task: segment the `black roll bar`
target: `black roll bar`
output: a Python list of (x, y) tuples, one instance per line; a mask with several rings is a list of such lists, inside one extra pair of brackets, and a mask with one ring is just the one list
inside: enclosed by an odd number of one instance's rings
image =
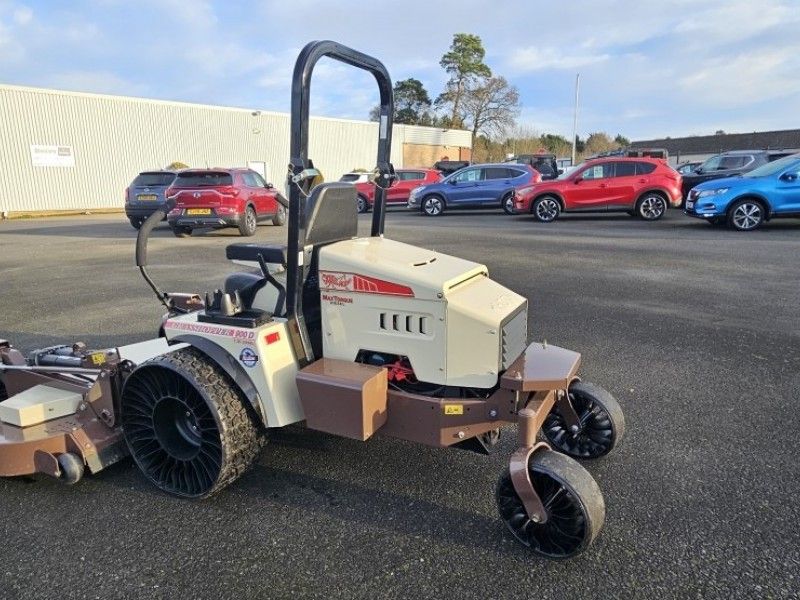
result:
[(335, 42), (327, 41), (313, 41), (304, 47), (295, 64), (292, 85), (290, 135), (290, 159), (288, 184), (289, 198), (288, 238), (287, 243), (287, 318), (297, 320), (301, 342), (307, 358), (314, 360), (302, 312), (302, 288), (306, 260), (303, 256), (306, 239), (306, 226), (305, 203), (301, 197), (301, 181), (296, 179), (307, 169), (312, 169), (313, 165), (308, 156), (309, 108), (311, 76), (314, 68), (320, 58), (328, 57), (372, 73), (378, 84), (380, 95), (379, 136), (376, 168), (379, 173), (373, 210), (371, 236), (381, 236), (384, 230), (385, 216), (385, 188), (389, 186), (393, 173), (390, 158), (394, 106), (391, 79), (384, 65), (377, 59)]

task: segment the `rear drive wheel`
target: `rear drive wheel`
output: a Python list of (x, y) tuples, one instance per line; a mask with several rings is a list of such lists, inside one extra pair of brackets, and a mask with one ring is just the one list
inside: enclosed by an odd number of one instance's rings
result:
[(286, 221), (286, 208), (280, 204), (278, 207), (278, 211), (275, 215), (272, 220), (272, 224), (275, 226), (281, 226), (285, 225)]
[(512, 534), (520, 543), (536, 553), (552, 559), (565, 559), (580, 553), (592, 543), (603, 526), (605, 511), (603, 496), (595, 480), (580, 464), (565, 455), (547, 450), (539, 450), (529, 460), (529, 473), (531, 481), (546, 510), (547, 520), (542, 523), (535, 523), (528, 517), (523, 504), (515, 490), (508, 469), (501, 476), (496, 487), (496, 501), (501, 518)]
[(510, 215), (514, 214), (514, 194), (510, 192), (503, 197), (502, 202), (502, 206), (505, 213)]
[(255, 210), (252, 206), (248, 206), (245, 210), (245, 212), (239, 224), (238, 228), (241, 236), (249, 237), (254, 235), (256, 233), (257, 223), (257, 218)]
[(555, 197), (547, 195), (535, 200), (532, 207), (532, 212), (536, 219), (541, 222), (553, 222), (560, 214), (561, 210), (559, 202)]
[(132, 227), (137, 230), (140, 229), (143, 223), (144, 219), (139, 218), (135, 217), (129, 217), (129, 221)]
[(172, 227), (172, 231), (175, 236), (179, 238), (183, 238), (191, 236), (192, 230), (190, 227), (184, 227), (176, 226)]
[(611, 452), (623, 438), (625, 429), (625, 421), (623, 412), (615, 398), (603, 388), (591, 383), (578, 381), (569, 386), (569, 396), (572, 406), (581, 421), (578, 431), (571, 431), (556, 406), (548, 415), (542, 426), (544, 436), (554, 449), (575, 458), (584, 459), (598, 458)]
[(636, 207), (636, 212), (641, 219), (648, 221), (654, 221), (659, 219), (666, 213), (667, 205), (665, 198), (661, 194), (653, 192), (645, 193), (637, 202)]
[(445, 204), (444, 199), (437, 195), (433, 195), (425, 198), (422, 201), (421, 207), (424, 214), (428, 216), (439, 216), (444, 212)]
[(748, 199), (744, 199), (738, 201), (732, 205), (728, 213), (728, 224), (734, 229), (738, 231), (748, 231), (755, 230), (763, 224), (765, 217), (765, 211), (762, 205), (757, 201)]
[(199, 498), (208, 497), (234, 481), (250, 467), (262, 447), (263, 437), (248, 412), (247, 401), (236, 384), (214, 362), (194, 348), (186, 348), (154, 359), (143, 364), (130, 375), (124, 386), (121, 405), (121, 422), (128, 447), (134, 460), (147, 479), (163, 491), (180, 497)]
[(366, 213), (369, 209), (369, 205), (366, 197), (360, 194), (357, 197), (357, 213)]

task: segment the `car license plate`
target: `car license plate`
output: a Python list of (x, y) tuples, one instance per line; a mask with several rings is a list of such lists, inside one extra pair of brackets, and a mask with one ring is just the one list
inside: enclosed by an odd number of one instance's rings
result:
[(693, 209), (694, 205), (694, 201), (687, 201), (686, 204), (686, 209)]
[(209, 209), (187, 209), (186, 214), (189, 215), (209, 215), (211, 214), (211, 210)]
[(157, 199), (157, 195), (153, 194), (142, 194), (137, 196), (137, 199), (141, 201), (156, 201)]

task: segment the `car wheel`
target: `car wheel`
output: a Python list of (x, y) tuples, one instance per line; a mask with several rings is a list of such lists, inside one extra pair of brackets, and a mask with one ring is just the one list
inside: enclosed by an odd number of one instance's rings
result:
[(286, 208), (279, 204), (278, 211), (271, 221), (274, 226), (283, 226), (286, 222)]
[(654, 221), (660, 219), (666, 211), (667, 205), (665, 198), (660, 194), (654, 192), (650, 192), (643, 195), (638, 201), (636, 207), (636, 211), (640, 218), (647, 221)]
[(256, 212), (252, 206), (248, 206), (238, 226), (240, 235), (247, 237), (253, 236), (255, 234), (257, 226)]
[(532, 208), (532, 212), (536, 219), (541, 222), (551, 222), (558, 218), (561, 211), (560, 205), (557, 199), (552, 196), (544, 196), (534, 201)]
[(738, 201), (731, 206), (728, 213), (728, 224), (734, 229), (738, 231), (748, 231), (755, 230), (763, 224), (765, 217), (765, 210), (761, 203), (755, 200), (744, 199)]
[(514, 213), (514, 194), (510, 192), (503, 197), (502, 202), (502, 207), (505, 213), (510, 215)]
[(367, 200), (364, 196), (359, 194), (357, 197), (357, 209), (358, 213), (366, 213), (369, 209), (369, 205)]
[(445, 204), (444, 200), (440, 196), (432, 195), (434, 196), (429, 196), (423, 199), (421, 206), (423, 212), (428, 216), (439, 216), (444, 212)]
[(188, 227), (182, 227), (176, 226), (171, 229), (174, 235), (179, 238), (183, 238), (191, 236), (192, 229)]
[(137, 230), (140, 229), (144, 221), (144, 219), (133, 217), (129, 217), (129, 221), (132, 227)]

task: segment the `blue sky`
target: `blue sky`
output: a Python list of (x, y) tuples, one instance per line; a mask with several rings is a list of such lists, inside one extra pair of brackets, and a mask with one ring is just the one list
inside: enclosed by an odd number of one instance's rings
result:
[[(456, 32), (476, 33), (483, 39), (489, 66), (519, 88), (522, 104), (519, 121), (524, 130), (571, 135), (574, 74), (581, 73), (580, 135), (600, 130), (637, 139), (652, 137), (795, 128), (800, 127), (800, 0), (729, 0), (593, 1), (487, 0), (375, 2), (295, 0), (237, 2), (217, 0), (110, 0), (34, 1), (0, 0), (0, 83), (16, 84), (273, 110), (288, 111), (292, 65), (301, 46), (313, 39), (334, 39), (381, 58), (395, 80), (413, 77), (422, 80), (433, 97), (440, 91), (447, 76), (437, 64)], [(324, 60), (315, 72), (312, 106), (313, 114), (364, 119), (377, 100), (375, 87), (365, 74)]]

